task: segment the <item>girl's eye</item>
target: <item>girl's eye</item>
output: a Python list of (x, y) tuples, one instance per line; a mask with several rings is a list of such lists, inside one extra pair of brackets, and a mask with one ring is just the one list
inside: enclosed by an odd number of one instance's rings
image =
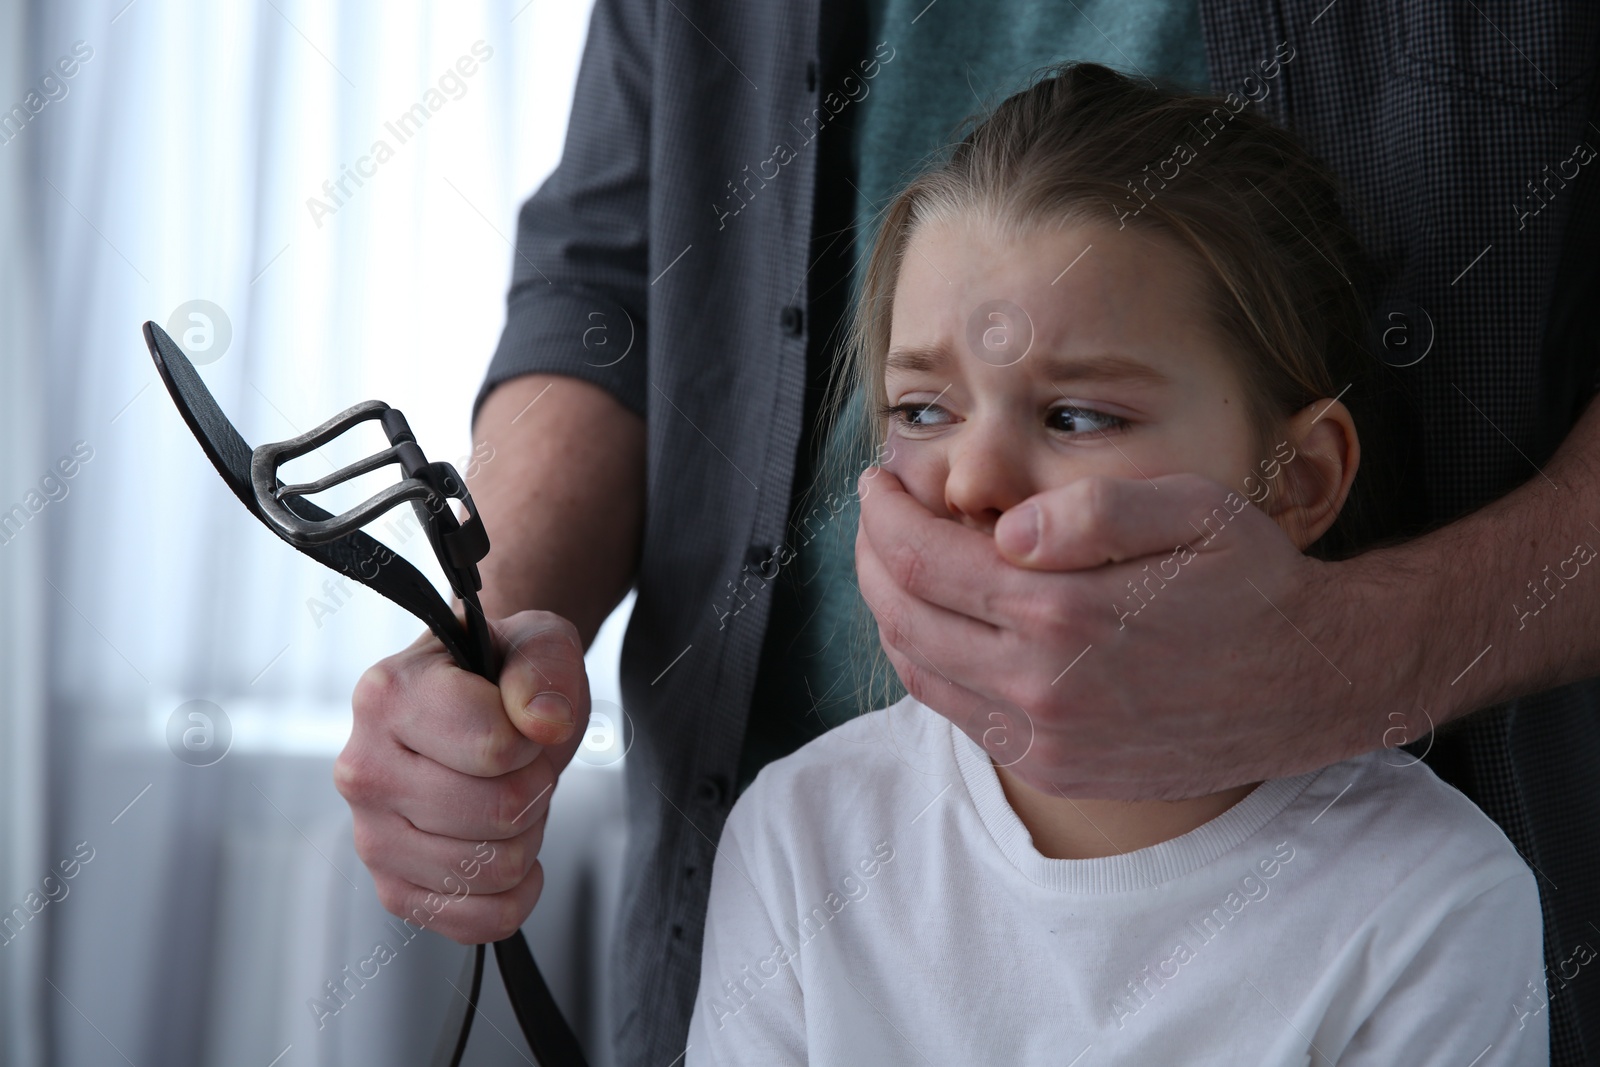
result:
[(939, 421), (942, 415), (948, 421), (948, 413), (933, 404), (911, 402), (881, 407), (878, 413), (880, 417), (888, 419), (908, 427), (926, 427), (944, 424)]
[(1129, 421), (1121, 417), (1091, 409), (1069, 405), (1063, 405), (1050, 410), (1047, 420), (1053, 428), (1073, 434), (1091, 432), (1107, 433), (1122, 429), (1129, 425)]
[[(1088, 408), (1071, 405), (1064, 405), (1049, 410), (1046, 423), (1053, 428), (1072, 435), (1116, 432), (1130, 425), (1129, 420), (1118, 416)], [(909, 428), (927, 428), (947, 424), (950, 420), (949, 413), (935, 404), (911, 402), (881, 407), (878, 412), (879, 416)]]

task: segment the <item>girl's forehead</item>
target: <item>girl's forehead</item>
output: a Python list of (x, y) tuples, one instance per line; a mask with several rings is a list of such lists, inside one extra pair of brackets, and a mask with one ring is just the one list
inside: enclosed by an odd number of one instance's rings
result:
[(1105, 223), (1069, 222), (1032, 228), (1013, 234), (980, 219), (957, 222), (930, 221), (913, 233), (902, 258), (891, 319), (891, 345), (945, 344), (960, 349), (970, 348), (969, 335), (979, 339), (980, 348), (973, 353), (991, 363), (982, 341), (1027, 333), (1034, 345), (1058, 349), (1081, 346), (1154, 347), (1188, 346), (1209, 333), (1210, 317), (1202, 303), (1201, 276), (1192, 253), (1166, 236)]

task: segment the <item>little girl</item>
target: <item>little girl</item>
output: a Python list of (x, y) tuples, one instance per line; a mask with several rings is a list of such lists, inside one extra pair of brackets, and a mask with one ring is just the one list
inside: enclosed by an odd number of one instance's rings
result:
[[(1540, 903), (1534, 876), (1493, 821), (1404, 750), (1387, 747), (1313, 772), (1179, 801), (1124, 802), (1040, 792), (1011, 769), (1027, 758), (1025, 726), (994, 740), (980, 723), (960, 727), (911, 696), (843, 724), (763, 769), (732, 809), (718, 848), (686, 1064), (1383, 1065), (1481, 1067), (1548, 1063)], [(849, 348), (863, 436), (914, 498), (935, 514), (991, 534), (1001, 513), (1038, 492), (1091, 475), (1147, 479), (1187, 471), (1219, 483), (1217, 506), (1153, 573), (1181, 583), (1186, 562), (1226, 541), (1234, 515), (1257, 506), (1304, 552), (1355, 552), (1374, 538), (1371, 464), (1358, 484), (1357, 410), (1369, 444), (1377, 440), (1365, 319), (1354, 285), (1361, 254), (1339, 216), (1334, 179), (1292, 138), (1243, 103), (1143, 87), (1100, 65), (1067, 64), (1008, 100), (893, 200), (865, 271)], [(1147, 579), (1110, 607), (1124, 627), (1151, 625), (1165, 604)]]

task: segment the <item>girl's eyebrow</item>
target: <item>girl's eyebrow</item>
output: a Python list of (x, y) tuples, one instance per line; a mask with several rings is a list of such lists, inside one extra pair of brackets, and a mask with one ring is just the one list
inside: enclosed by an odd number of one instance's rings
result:
[(887, 353), (885, 366), (886, 370), (924, 373), (934, 371), (943, 367), (946, 359), (946, 350), (940, 345), (913, 345), (891, 348)]
[(1049, 354), (1040, 356), (1039, 361), (1047, 378), (1052, 381), (1093, 381), (1108, 382), (1119, 381), (1156, 386), (1171, 385), (1171, 379), (1153, 366), (1129, 356), (1115, 353), (1105, 353), (1087, 357), (1067, 358)]
[[(1151, 365), (1120, 353), (1102, 353), (1091, 356), (1070, 358), (1051, 353), (1032, 357), (1048, 379), (1057, 382), (1066, 381), (1131, 382), (1157, 386), (1171, 385), (1171, 379)], [(942, 344), (900, 346), (889, 350), (886, 357), (885, 370), (926, 373), (944, 369), (949, 354)]]

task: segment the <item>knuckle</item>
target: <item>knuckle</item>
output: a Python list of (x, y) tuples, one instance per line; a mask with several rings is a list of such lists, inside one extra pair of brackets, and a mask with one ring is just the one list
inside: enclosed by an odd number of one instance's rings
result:
[(1048, 588), (1050, 592), (1035, 597), (1031, 603), (1032, 614), (1026, 623), (1047, 642), (1057, 645), (1073, 643), (1066, 638), (1083, 631), (1084, 619), (1100, 617), (1093, 612), (1088, 590), (1080, 586), (1063, 582), (1050, 582)]
[(1019, 695), (1020, 699), (1012, 702), (1031, 718), (1042, 714), (1049, 706), (1052, 690), (1047, 680), (1035, 679), (1024, 684)]
[(381, 776), (373, 760), (364, 749), (348, 744), (335, 761), (333, 769), (333, 778), (336, 789), (352, 807), (373, 804), (379, 797)]
[(915, 591), (922, 588), (928, 565), (929, 547), (920, 535), (915, 539), (908, 540), (896, 546), (892, 551), (892, 565), (902, 587), (909, 591)]
[(976, 616), (984, 619), (1025, 617), (1029, 610), (1037, 607), (1040, 597), (1035, 591), (1021, 597), (1010, 591), (998, 586), (986, 585), (979, 590), (979, 599)]
[(1020, 709), (1030, 716), (1039, 708), (1047, 697), (1049, 690), (1036, 679), (1024, 675), (1008, 677), (998, 688), (1001, 700)]
[(400, 880), (387, 877), (375, 877), (375, 889), (380, 904), (390, 915), (405, 918), (411, 905), (410, 894)]
[(532, 904), (522, 899), (516, 893), (506, 892), (489, 898), (491, 906), (487, 918), (492, 925), (494, 940), (502, 940), (512, 935), (520, 928), (532, 909)]
[(513, 875), (511, 864), (518, 861), (523, 853), (512, 850), (513, 840), (496, 840), (490, 847), (490, 853), (485, 857), (479, 850), (486, 841), (474, 847), (474, 858), (460, 862), (460, 876), (474, 896), (496, 894), (514, 886), (520, 878)]
[(1103, 475), (1090, 474), (1077, 481), (1076, 485), (1082, 497), (1081, 510), (1096, 513), (1104, 512), (1110, 502), (1110, 495), (1114, 485), (1113, 480)]
[(529, 848), (518, 837), (496, 843), (494, 856), (486, 865), (482, 876), (485, 884), (485, 893), (499, 893), (513, 888), (521, 883), (527, 872), (528, 865), (532, 858)]
[(880, 637), (887, 644), (898, 647), (902, 639), (904, 619), (904, 613), (899, 604), (891, 600), (885, 600), (876, 611), (879, 627)]
[(1100, 475), (1089, 475), (1075, 483), (1081, 499), (1072, 511), (1080, 528), (1080, 533), (1092, 535), (1103, 531), (1107, 518), (1112, 512), (1114, 485), (1111, 479)]
[(581, 639), (574, 624), (562, 616), (549, 612), (542, 612), (539, 617), (541, 625), (530, 633), (522, 643), (525, 650), (537, 649), (547, 654), (561, 655), (574, 652), (581, 660), (582, 652)]
[(574, 623), (564, 617), (556, 616), (560, 631), (572, 645), (573, 649), (580, 658), (583, 656), (583, 647), (581, 635)]
[(358, 720), (381, 718), (394, 703), (399, 693), (398, 675), (387, 659), (368, 667), (358, 679), (352, 693), (352, 712)]
[(1010, 620), (1002, 635), (1008, 638), (1024, 638), (1030, 643), (1055, 630), (1060, 617), (1058, 593), (1046, 593), (1047, 582), (1035, 580), (1028, 588), (1013, 595), (1000, 593), (986, 594), (983, 605), (990, 618), (999, 617)]
[(409, 900), (410, 908), (409, 916), (416, 922), (431, 929), (439, 930), (438, 917), (446, 911), (449, 900), (448, 896), (432, 890), (424, 890), (419, 896), (414, 889)]
[(544, 782), (545, 775), (538, 773), (538, 764), (543, 761), (537, 761), (524, 773), (506, 775), (496, 786), (491, 823), (496, 840), (507, 840), (528, 829), (531, 824), (530, 817), (536, 804), (548, 794), (548, 784)]
[(506, 839), (514, 832), (513, 825), (516, 815), (526, 803), (517, 799), (519, 794), (512, 786), (500, 782), (494, 788), (485, 819), (486, 828), (484, 836), (489, 840), (500, 841)]
[(501, 715), (484, 724), (475, 746), (475, 761), (478, 772), (485, 777), (500, 777), (515, 769), (515, 761), (525, 739), (507, 724)]

